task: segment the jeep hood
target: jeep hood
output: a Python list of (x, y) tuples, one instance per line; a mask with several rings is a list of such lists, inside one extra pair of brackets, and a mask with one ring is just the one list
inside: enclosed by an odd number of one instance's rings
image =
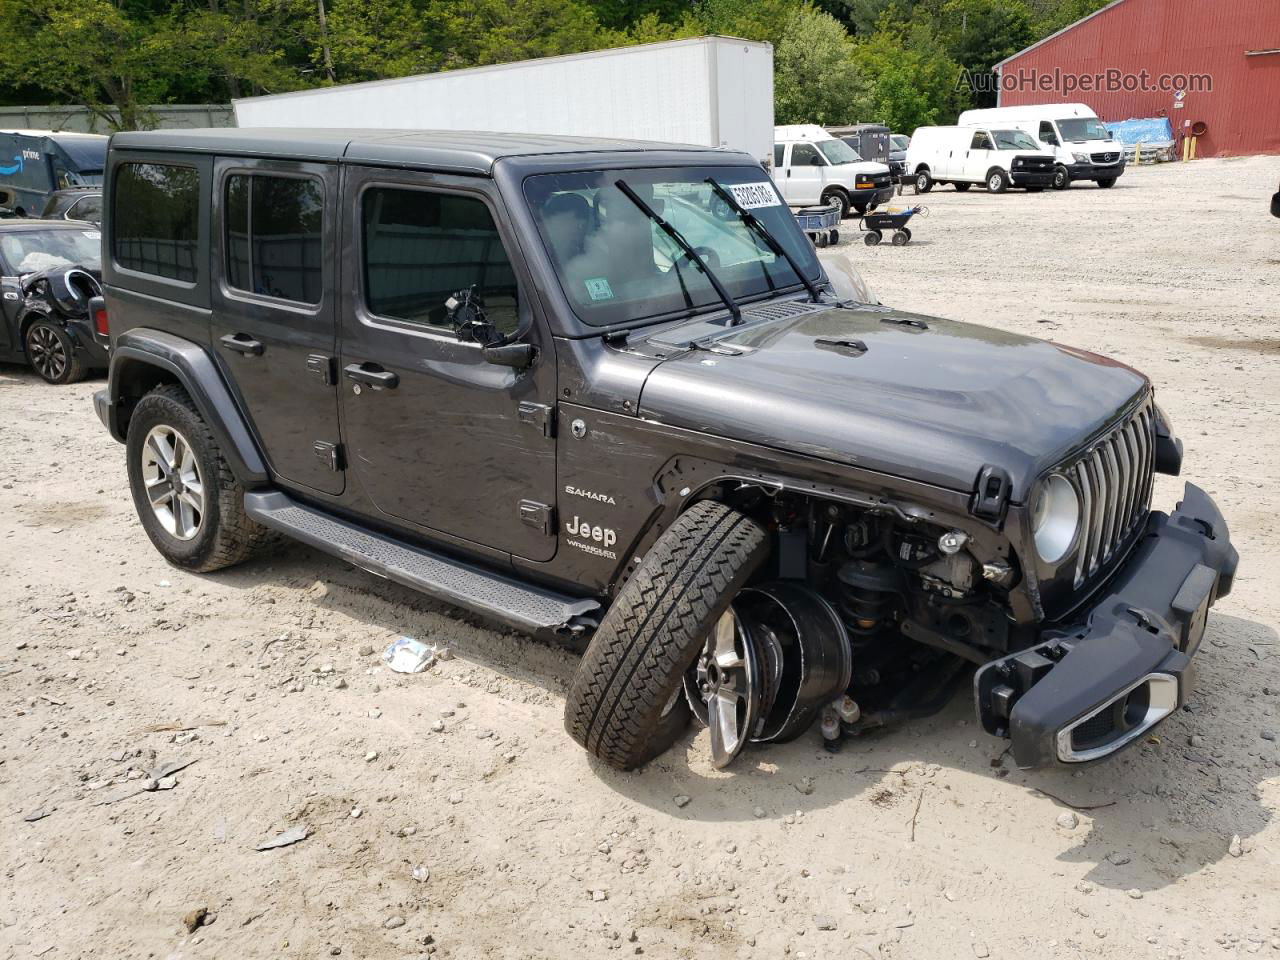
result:
[(655, 421), (910, 478), (959, 491), (971, 491), (981, 468), (989, 463), (1009, 471), (1014, 501), (1022, 502), (1033, 480), (1122, 413), (1150, 387), (1145, 377), (1124, 365), (1083, 351), (995, 329), (869, 306), (846, 310), (792, 302), (799, 315), (741, 327), (656, 364), (642, 388), (639, 414)]

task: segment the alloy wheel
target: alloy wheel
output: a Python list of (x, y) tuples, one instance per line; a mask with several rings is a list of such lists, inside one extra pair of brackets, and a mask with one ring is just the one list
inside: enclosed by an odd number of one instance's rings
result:
[(199, 532), (205, 516), (205, 486), (195, 452), (185, 437), (171, 426), (160, 424), (152, 428), (146, 436), (141, 453), (142, 478), (151, 509), (164, 530), (177, 539), (185, 541), (193, 539)]
[(31, 329), (28, 335), (28, 343), (29, 359), (32, 366), (47, 381), (58, 381), (65, 373), (69, 359), (65, 346), (55, 331), (43, 323), (39, 323)]
[(733, 760), (753, 734), (760, 703), (760, 680), (757, 652), (745, 625), (731, 606), (718, 620), (703, 650), (686, 680), (686, 693), (696, 716), (709, 727), (713, 766), (723, 768)]

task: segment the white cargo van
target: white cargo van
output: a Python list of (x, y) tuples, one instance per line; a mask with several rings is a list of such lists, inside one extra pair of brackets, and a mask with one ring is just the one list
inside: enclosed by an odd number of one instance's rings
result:
[(1032, 192), (1042, 191), (1053, 182), (1054, 174), (1054, 155), (1040, 147), (1037, 141), (1016, 127), (938, 126), (916, 128), (906, 153), (906, 177), (914, 182), (918, 193), (926, 193), (936, 184), (954, 184), (958, 191), (964, 191), (974, 184), (984, 184), (991, 193), (1003, 193), (1009, 186), (1022, 187)]
[(964, 111), (958, 120), (961, 125), (994, 125), (1018, 127), (1036, 139), (1043, 148), (1055, 153), (1056, 167), (1053, 187), (1064, 190), (1072, 181), (1095, 181), (1101, 188), (1110, 188), (1125, 171), (1124, 146), (1115, 140), (1091, 108), (1084, 104), (1045, 104), (1047, 105), (1007, 107)]
[(833, 136), (819, 125), (804, 124), (775, 127), (774, 178), (788, 205), (795, 207), (836, 202), (840, 204), (842, 219), (852, 209), (860, 214), (892, 198), (894, 187), (890, 170), (886, 164), (864, 160), (844, 141)]

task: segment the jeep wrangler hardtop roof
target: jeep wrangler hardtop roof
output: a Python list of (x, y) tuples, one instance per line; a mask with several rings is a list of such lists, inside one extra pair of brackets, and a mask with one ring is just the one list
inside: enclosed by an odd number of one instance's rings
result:
[(628, 152), (704, 154), (700, 162), (724, 162), (726, 153), (738, 157), (737, 151), (724, 151), (704, 146), (604, 138), (559, 136), (535, 134), (453, 131), (299, 128), (214, 128), (117, 133), (110, 141), (113, 150), (179, 151), (334, 162), (400, 164), (490, 176), (495, 163), (503, 158)]

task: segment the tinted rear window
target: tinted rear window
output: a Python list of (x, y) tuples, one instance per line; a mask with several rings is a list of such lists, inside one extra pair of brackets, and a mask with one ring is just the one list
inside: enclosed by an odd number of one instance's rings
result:
[(116, 172), (113, 199), (113, 252), (116, 261), (124, 268), (184, 282), (195, 282), (197, 278), (196, 262), (200, 176), (196, 168), (172, 164), (146, 163), (125, 163)]
[(321, 229), (323, 198), (321, 184), (315, 179), (277, 176), (236, 174), (227, 179), (224, 217), (227, 236), (227, 281), (231, 286), (257, 294), (307, 304), (320, 303), (322, 272)]

